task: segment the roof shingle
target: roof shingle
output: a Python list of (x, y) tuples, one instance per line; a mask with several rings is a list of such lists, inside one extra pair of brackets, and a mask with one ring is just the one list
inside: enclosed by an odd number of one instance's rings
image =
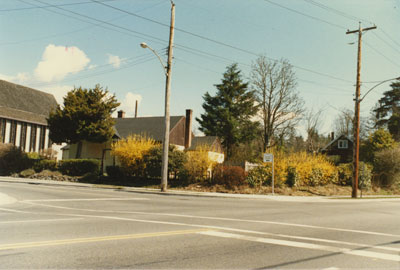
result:
[(47, 118), (51, 109), (56, 109), (57, 103), (53, 95), (30, 88), (2, 80), (0, 80), (0, 117), (8, 118), (47, 125)]

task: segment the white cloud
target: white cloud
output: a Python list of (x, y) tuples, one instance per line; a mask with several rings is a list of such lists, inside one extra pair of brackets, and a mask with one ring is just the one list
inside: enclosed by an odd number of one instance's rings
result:
[(91, 70), (97, 67), (97, 65), (91, 64), (93, 65), (89, 65), (88, 70)]
[[(135, 114), (135, 110), (136, 100), (138, 101), (139, 106), (142, 101), (142, 97), (141, 95), (132, 93), (133, 92), (128, 92), (125, 96), (125, 98), (121, 101), (121, 105), (119, 106), (118, 110), (122, 110), (126, 112), (126, 117), (133, 117)], [(138, 105), (138, 115), (140, 115), (140, 105), (139, 107)], [(116, 115), (115, 113), (114, 118)]]
[(119, 56), (108, 54), (108, 63), (113, 65), (114, 68), (119, 68), (123, 62), (124, 60), (125, 62), (125, 58), (120, 58)]
[(30, 73), (23, 72), (21, 72), (14, 76), (11, 76), (3, 74), (0, 74), (0, 79), (19, 84), (22, 84), (28, 81), (32, 77), (28, 74)]
[(52, 94), (60, 105), (63, 104), (63, 99), (69, 91), (73, 90), (74, 88), (73, 86), (63, 85), (59, 85), (55, 86), (41, 87), (39, 90)]
[(42, 61), (39, 62), (35, 70), (35, 75), (38, 80), (44, 82), (49, 82), (53, 81), (62, 80), (66, 76), (71, 73), (76, 73), (84, 69), (86, 65), (90, 62), (90, 60), (83, 51), (76, 47), (72, 47), (58, 46), (51, 44), (46, 47), (46, 48), (42, 56)]

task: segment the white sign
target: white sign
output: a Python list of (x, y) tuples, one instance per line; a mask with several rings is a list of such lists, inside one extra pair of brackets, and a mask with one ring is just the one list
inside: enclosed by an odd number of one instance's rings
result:
[(264, 153), (263, 160), (263, 162), (273, 162), (273, 154), (268, 153)]

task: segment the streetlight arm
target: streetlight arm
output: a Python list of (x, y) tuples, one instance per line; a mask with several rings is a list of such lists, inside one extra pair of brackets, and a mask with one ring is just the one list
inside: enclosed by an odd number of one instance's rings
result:
[(363, 101), (366, 96), (374, 89), (378, 86), (386, 82), (393, 80), (400, 80), (400, 77), (396, 77), (398, 78), (394, 78), (386, 80), (385, 80), (372, 87), (372, 88), (368, 90), (366, 94), (364, 94), (364, 95), (360, 100), (359, 98), (359, 102)]
[(147, 44), (143, 42), (139, 45), (143, 48), (146, 48), (150, 50), (155, 55), (156, 55), (161, 64), (163, 68), (164, 73), (167, 77), (167, 68), (164, 62), (157, 52), (148, 45)]

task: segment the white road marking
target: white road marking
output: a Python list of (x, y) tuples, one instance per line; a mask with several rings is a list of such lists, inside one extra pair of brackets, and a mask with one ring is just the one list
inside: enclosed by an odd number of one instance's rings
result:
[[(106, 216), (74, 214), (57, 214), (55, 215), (73, 216), (77, 217), (94, 218), (98, 218), (114, 220), (118, 220), (127, 221), (148, 223), (170, 225), (182, 226), (197, 227), (215, 230), (221, 230), (242, 233), (255, 234), (267, 236), (294, 239), (305, 240), (317, 242), (322, 242), (338, 244), (371, 249), (378, 249), (391, 251), (400, 252), (400, 249), (396, 248), (377, 246), (355, 243), (345, 242), (325, 239), (306, 237), (286, 235), (282, 234), (278, 234), (256, 231), (239, 229), (228, 227), (208, 225), (186, 223), (152, 220), (137, 219), (131, 218), (126, 218), (110, 216)], [(70, 208), (59, 206), (47, 206), (49, 207), (72, 210)], [(31, 203), (35, 205), (37, 203)], [(41, 205), (40, 203), (36, 205)], [(284, 239), (280, 241), (285, 241)]]
[(80, 208), (65, 207), (59, 206), (55, 206), (43, 204), (33, 203), (29, 201), (23, 201), (25, 202), (46, 207), (57, 208), (70, 210), (87, 211), (89, 212), (106, 213), (135, 214), (150, 215), (168, 216), (175, 217), (203, 219), (213, 220), (232, 221), (239, 222), (256, 223), (287, 226), (307, 228), (313, 229), (328, 230), (354, 233), (374, 235), (390, 237), (395, 237), (399, 238), (400, 235), (385, 233), (369, 231), (358, 230), (338, 228), (317, 226), (313, 225), (309, 225), (292, 223), (279, 222), (271, 221), (253, 220), (230, 218), (212, 217), (177, 214), (165, 213), (140, 212), (136, 211), (125, 211), (103, 210), (99, 210)]
[(17, 210), (4, 208), (0, 208), (1, 211), (12, 212), (19, 213), (23, 213), (34, 214), (34, 212), (32, 212)]
[(209, 231), (205, 232), (197, 232), (199, 234), (217, 237), (229, 238), (269, 244), (275, 245), (286, 246), (297, 248), (302, 248), (309, 249), (318, 250), (336, 253), (366, 257), (399, 262), (400, 262), (400, 257), (399, 255), (380, 253), (368, 251), (361, 250), (357, 250), (320, 245), (307, 243), (292, 241), (281, 240), (269, 238), (263, 238), (229, 233), (214, 231)]
[(81, 220), (84, 218), (67, 218), (63, 219), (49, 219), (31, 220), (27, 220), (9, 221), (1, 221), (0, 224), (20, 223), (44, 222), (51, 222), (64, 221), (68, 221)]
[(76, 199), (47, 199), (29, 200), (25, 200), (20, 202), (67, 202), (72, 201), (70, 202), (77, 201), (122, 201), (141, 200), (150, 200), (147, 198), (120, 198), (122, 197), (115, 198), (109, 197), (111, 198), (92, 198), (88, 199), (84, 198)]

